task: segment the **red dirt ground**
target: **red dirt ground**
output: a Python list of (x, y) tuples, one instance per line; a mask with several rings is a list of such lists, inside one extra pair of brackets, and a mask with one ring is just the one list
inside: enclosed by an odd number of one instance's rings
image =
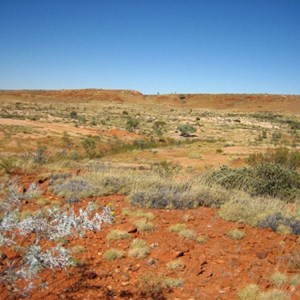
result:
[[(49, 282), (53, 282), (46, 291), (39, 290), (29, 298), (32, 299), (150, 299), (237, 299), (237, 292), (242, 288), (251, 283), (259, 284), (264, 291), (273, 288), (270, 278), (271, 274), (278, 270), (290, 276), (299, 273), (290, 263), (290, 259), (293, 254), (300, 256), (300, 245), (296, 243), (296, 235), (283, 236), (266, 229), (252, 228), (247, 225), (227, 222), (218, 217), (216, 210), (202, 207), (197, 209), (181, 211), (177, 210), (163, 210), (143, 209), (152, 213), (156, 216), (154, 222), (155, 228), (153, 232), (146, 233), (134, 232), (129, 240), (107, 241), (106, 236), (111, 229), (122, 229), (130, 232), (135, 230), (132, 218), (121, 214), (123, 208), (128, 207), (133, 210), (137, 208), (128, 205), (124, 196), (116, 195), (108, 197), (92, 197), (81, 201), (80, 206), (85, 206), (88, 201), (93, 201), (102, 205), (112, 203), (115, 209), (116, 217), (114, 224), (104, 226), (101, 231), (96, 233), (90, 232), (82, 239), (69, 239), (68, 248), (77, 245), (82, 245), (88, 250), (78, 256), (88, 263), (85, 267), (70, 269), (68, 275), (60, 271), (54, 275), (46, 272), (41, 276), (50, 278)], [(107, 249), (116, 248), (128, 251), (130, 243), (136, 237), (146, 240), (151, 249), (149, 256), (144, 259), (139, 259), (127, 257), (117, 260), (108, 262), (104, 260), (102, 255)], [(151, 292), (151, 287), (141, 283), (141, 277), (149, 274), (163, 275), (184, 279), (183, 288), (165, 289), (159, 292)], [(175, 233), (168, 233), (168, 227), (177, 223), (186, 223), (188, 228), (194, 230), (200, 235), (207, 237), (207, 241), (203, 245), (194, 241), (181, 238)], [(245, 238), (239, 241), (231, 239), (227, 234), (230, 230), (236, 228), (245, 230)], [(172, 271), (167, 268), (165, 264), (179, 257), (185, 265), (178, 270)], [(294, 287), (285, 284), (282, 289), (287, 290), (293, 299), (300, 299), (300, 287)], [(20, 179), (21, 185), (26, 187), (31, 182), (36, 179), (34, 175), (28, 176), (23, 175)], [(41, 189), (45, 191), (44, 197), (54, 200), (59, 199), (46, 191), (47, 181), (40, 185)], [(1, 300), (5, 298), (6, 292), (2, 287), (0, 295)], [(186, 214), (190, 214), (190, 220), (185, 222), (182, 217)], [(32, 207), (30, 203), (24, 209)], [(149, 258), (154, 259), (150, 265)]]
[(75, 127), (71, 125), (67, 124), (63, 124), (44, 122), (40, 121), (22, 120), (10, 119), (4, 118), (0, 118), (0, 125), (11, 125), (32, 126), (36, 130), (43, 132), (60, 133), (67, 132), (71, 135), (88, 135), (97, 136), (101, 135), (111, 137), (115, 136), (118, 137), (130, 139), (141, 137), (142, 136), (134, 133), (119, 129), (114, 129), (104, 130), (82, 127)]

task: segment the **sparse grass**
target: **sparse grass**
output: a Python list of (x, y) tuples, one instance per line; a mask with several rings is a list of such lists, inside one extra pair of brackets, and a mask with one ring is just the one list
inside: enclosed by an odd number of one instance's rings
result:
[(183, 262), (179, 259), (175, 259), (177, 260), (173, 260), (169, 262), (166, 264), (167, 266), (170, 270), (174, 270), (182, 268), (184, 266)]
[(238, 296), (240, 300), (256, 300), (258, 299), (258, 295), (260, 291), (260, 287), (258, 285), (254, 284), (250, 284), (238, 292)]
[(122, 258), (125, 256), (124, 251), (117, 249), (110, 249), (108, 250), (103, 254), (103, 258), (107, 261), (109, 261)]
[(207, 242), (207, 237), (202, 235), (198, 236), (195, 238), (195, 240), (196, 242), (200, 244), (203, 244)]
[(153, 213), (149, 212), (145, 212), (139, 209), (140, 210), (135, 210), (133, 211), (128, 208), (124, 208), (122, 211), (122, 213), (123, 215), (135, 218), (145, 218), (150, 221), (155, 219), (155, 215)]
[(178, 235), (182, 237), (190, 240), (194, 240), (196, 237), (196, 233), (192, 230), (188, 229), (184, 229), (180, 231), (179, 230)]
[(116, 229), (115, 230), (111, 230), (108, 234), (107, 236), (107, 240), (117, 240), (128, 239), (130, 238), (130, 234), (125, 231)]
[(276, 272), (272, 274), (271, 278), (273, 285), (277, 287), (281, 287), (283, 285), (287, 282), (287, 276), (284, 274), (280, 272)]
[(73, 254), (78, 254), (82, 253), (86, 251), (86, 248), (84, 246), (78, 245), (76, 245), (72, 247), (71, 250)]
[(290, 227), (283, 224), (279, 224), (277, 228), (276, 232), (281, 234), (284, 235), (288, 235), (292, 233), (291, 229)]
[(247, 223), (253, 226), (257, 226), (260, 221), (265, 219), (267, 216), (274, 215), (278, 213), (285, 215), (289, 215), (288, 206), (282, 201), (277, 199), (267, 198), (254, 198), (244, 193), (239, 194), (232, 190), (232, 199), (222, 205), (219, 211), (219, 216), (223, 218), (224, 220), (242, 223)]
[(289, 260), (289, 264), (291, 268), (299, 270), (300, 268), (300, 251), (298, 250), (294, 250), (290, 255)]
[(36, 200), (36, 204), (40, 206), (45, 206), (51, 204), (51, 203), (50, 199), (44, 198), (45, 197), (41, 197), (37, 199)]
[(189, 214), (184, 214), (182, 218), (183, 220), (183, 221), (187, 222), (191, 220), (192, 218), (193, 217)]
[(182, 223), (177, 223), (179, 224), (176, 224), (169, 226), (168, 230), (170, 231), (168, 232), (174, 232), (178, 234), (180, 236), (187, 239), (194, 240), (195, 240), (196, 236), (196, 234), (193, 230), (187, 229), (186, 224)]
[(300, 276), (299, 274), (295, 274), (291, 276), (290, 281), (289, 280), (290, 285), (295, 286), (300, 285)]
[(154, 225), (150, 222), (148, 222), (144, 220), (138, 220), (134, 222), (134, 225), (137, 227), (138, 231), (143, 232), (149, 232), (154, 230)]
[(258, 300), (289, 300), (290, 298), (289, 294), (286, 292), (282, 290), (278, 290), (274, 289), (276, 290), (270, 290), (265, 292), (261, 292), (258, 297)]
[(139, 280), (141, 285), (141, 289), (145, 290), (145, 292), (151, 294), (160, 292), (163, 288), (162, 281), (160, 277), (157, 274), (153, 273), (148, 273), (139, 277)]
[(179, 224), (172, 225), (167, 229), (171, 232), (175, 232), (177, 233), (183, 230), (184, 230), (188, 229), (186, 228), (186, 224), (181, 223), (177, 223)]
[(82, 259), (72, 258), (72, 263), (75, 267), (79, 267), (80, 268), (84, 267), (88, 265), (88, 262), (87, 261)]
[(245, 232), (241, 230), (238, 229), (234, 229), (228, 232), (228, 236), (235, 240), (240, 240), (244, 238), (245, 236)]
[(182, 287), (184, 283), (183, 279), (179, 278), (168, 277), (164, 277), (163, 280), (163, 285), (167, 288), (175, 288)]
[(0, 158), (0, 167), (5, 173), (10, 174), (13, 172), (16, 166), (16, 158), (11, 156), (9, 157), (4, 157)]
[(150, 252), (150, 250), (146, 242), (146, 241), (139, 239), (134, 239), (131, 244), (130, 247), (128, 254), (130, 257), (139, 258), (145, 258)]

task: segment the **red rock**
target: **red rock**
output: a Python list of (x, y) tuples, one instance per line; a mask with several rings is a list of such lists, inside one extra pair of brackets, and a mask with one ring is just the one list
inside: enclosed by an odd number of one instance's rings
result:
[(179, 251), (175, 252), (174, 258), (175, 257), (176, 258), (184, 256), (184, 252), (182, 251)]
[(269, 253), (264, 251), (260, 252), (256, 252), (256, 256), (260, 259), (263, 259), (267, 257)]
[(128, 228), (130, 229), (126, 231), (129, 233), (136, 233), (137, 232), (137, 228), (135, 227), (131, 227), (133, 228)]

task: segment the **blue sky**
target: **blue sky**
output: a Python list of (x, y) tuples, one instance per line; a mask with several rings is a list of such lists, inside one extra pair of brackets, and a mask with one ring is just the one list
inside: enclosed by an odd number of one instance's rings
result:
[(134, 89), (147, 94), (166, 93), (256, 93), (300, 94), (300, 0), (129, 0), (0, 0), (0, 89), (56, 89), (91, 88)]

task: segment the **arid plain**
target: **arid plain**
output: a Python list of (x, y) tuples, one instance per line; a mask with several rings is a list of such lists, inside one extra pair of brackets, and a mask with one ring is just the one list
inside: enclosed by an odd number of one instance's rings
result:
[[(55, 242), (70, 250), (74, 264), (65, 270), (40, 270), (37, 281), (48, 281), (46, 289), (36, 288), (26, 295), (21, 293), (26, 283), (23, 279), (10, 284), (2, 283), (0, 299), (18, 299), (25, 296), (31, 299), (239, 299), (300, 299), (300, 96), (256, 94), (187, 94), (147, 95), (131, 90), (87, 90), (37, 91), (0, 91), (1, 201), (7, 198), (13, 181), (17, 188), (17, 192), (22, 202), (18, 217), (21, 220), (54, 207), (64, 210), (73, 207), (76, 212), (93, 202), (95, 212), (108, 204), (114, 212), (113, 224), (104, 224), (100, 231), (89, 231), (81, 237), (70, 236)], [(0, 270), (2, 276), (10, 266), (22, 263), (22, 254), (11, 246), (1, 245)], [(30, 198), (23, 197), (33, 184), (37, 192)], [(2, 223), (6, 212), (2, 208), (0, 218)]]

